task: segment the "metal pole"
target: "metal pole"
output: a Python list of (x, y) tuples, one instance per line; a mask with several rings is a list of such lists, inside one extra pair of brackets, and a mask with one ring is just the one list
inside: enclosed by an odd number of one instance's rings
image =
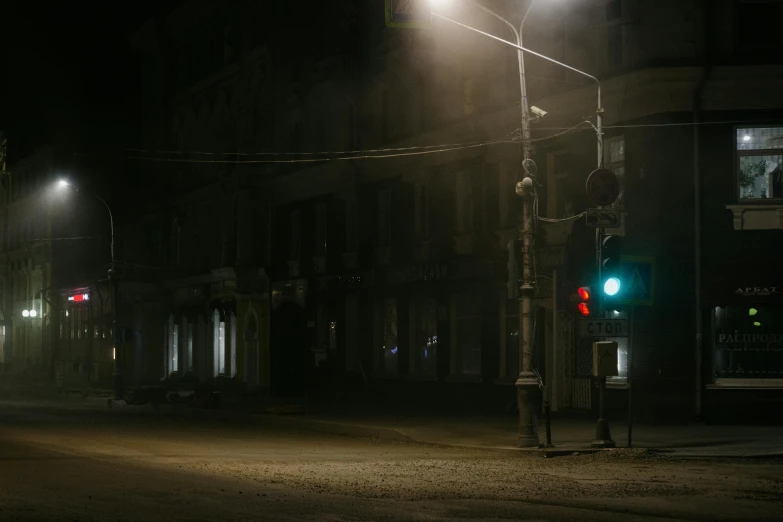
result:
[(634, 307), (631, 305), (629, 312), (629, 326), (628, 359), (627, 381), (628, 389), (628, 424), (627, 445), (630, 449), (632, 446), (633, 411), (632, 392), (633, 355), (634, 337), (633, 333), (634, 329)]
[(527, 175), (517, 186), (517, 193), (523, 197), (523, 221), (522, 225), (523, 263), (523, 268), (520, 304), (520, 322), (521, 334), (520, 338), (521, 370), (516, 382), (519, 416), (518, 446), (523, 447), (535, 447), (539, 445), (537, 418), (536, 395), (538, 387), (538, 381), (532, 369), (532, 303), (535, 291), (532, 278), (532, 264), (531, 259), (533, 224), (532, 208), (533, 196), (533, 180)]

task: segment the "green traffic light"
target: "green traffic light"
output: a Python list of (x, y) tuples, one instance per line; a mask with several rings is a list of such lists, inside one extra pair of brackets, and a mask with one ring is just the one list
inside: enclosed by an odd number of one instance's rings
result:
[(603, 287), (605, 295), (611, 296), (615, 296), (620, 290), (621, 286), (621, 282), (618, 278), (614, 277), (609, 277), (605, 282)]

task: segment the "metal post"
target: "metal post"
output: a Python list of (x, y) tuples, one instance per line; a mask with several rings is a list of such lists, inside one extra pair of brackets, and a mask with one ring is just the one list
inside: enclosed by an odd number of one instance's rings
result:
[(628, 412), (627, 445), (630, 449), (632, 446), (633, 411), (632, 392), (633, 355), (634, 336), (633, 334), (634, 328), (634, 307), (631, 305), (629, 312), (629, 330), (628, 353), (628, 369), (627, 373), (628, 399)]
[(523, 269), (520, 302), (520, 354), (521, 370), (515, 384), (517, 391), (519, 418), (518, 445), (522, 447), (535, 447), (539, 445), (537, 421), (537, 411), (536, 396), (538, 388), (538, 381), (532, 369), (532, 306), (535, 290), (532, 277), (532, 263), (531, 259), (533, 224), (532, 207), (533, 197), (533, 183), (531, 177), (525, 177), (522, 182), (517, 183), (517, 193), (523, 197), (523, 221), (522, 225), (523, 263)]
[(591, 445), (593, 447), (602, 447), (604, 448), (615, 447), (615, 444), (611, 437), (609, 426), (605, 414), (605, 402), (606, 376), (598, 377), (599, 383), (599, 418), (596, 427), (595, 437)]

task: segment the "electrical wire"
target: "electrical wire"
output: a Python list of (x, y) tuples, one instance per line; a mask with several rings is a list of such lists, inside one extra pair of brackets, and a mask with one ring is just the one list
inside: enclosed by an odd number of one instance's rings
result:
[[(467, 147), (481, 145), (488, 143), (487, 141), (475, 141), (473, 142), (467, 142), (427, 145), (403, 147), (349, 150), (341, 151), (292, 152), (271, 152), (267, 151), (253, 152), (222, 152), (200, 151), (159, 150), (147, 149), (127, 148), (123, 151), (149, 154), (208, 155), (237, 156), (289, 156), (332, 155), (345, 155), (368, 154), (387, 152), (403, 152), (427, 149), (442, 148)], [(490, 140), (489, 143), (497, 141), (497, 142), (513, 138), (519, 135), (522, 129), (518, 128), (495, 140)]]
[(587, 212), (586, 211), (579, 214), (572, 216), (558, 219), (550, 218), (537, 217), (536, 219), (546, 224), (551, 224), (569, 221), (578, 219), (585, 216)]
[(355, 156), (348, 156), (328, 158), (295, 159), (287, 160), (268, 160), (264, 159), (242, 160), (218, 159), (213, 160), (180, 158), (158, 158), (146, 156), (129, 156), (129, 159), (135, 159), (145, 161), (180, 163), (215, 164), (286, 164), (309, 163), (317, 163), (335, 161), (349, 161), (365, 159), (385, 159), (389, 158), (415, 156), (440, 153), (449, 152), (506, 143), (512, 144), (520, 142), (512, 140), (501, 140), (484, 142), (471, 145), (456, 147), (403, 153), (374, 155), (370, 154)]

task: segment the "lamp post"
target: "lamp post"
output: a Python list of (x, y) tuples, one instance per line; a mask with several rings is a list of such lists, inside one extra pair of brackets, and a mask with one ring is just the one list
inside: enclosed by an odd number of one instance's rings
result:
[[(109, 215), (111, 235), (110, 238), (110, 267), (108, 271), (108, 275), (110, 283), (112, 306), (112, 325), (113, 337), (112, 341), (115, 346), (114, 369), (113, 373), (114, 395), (114, 400), (120, 400), (124, 399), (123, 369), (122, 364), (123, 359), (121, 350), (117, 350), (117, 295), (118, 297), (115, 267), (114, 242), (115, 242), (113, 215), (109, 206), (105, 200), (95, 193), (89, 192), (85, 192), (99, 201), (106, 209)], [(81, 192), (79, 188), (64, 179), (58, 182), (59, 188), (70, 188), (77, 192)]]
[[(534, 228), (532, 206), (535, 196), (533, 178), (536, 172), (535, 164), (530, 158), (530, 122), (525, 75), (524, 52), (528, 53), (568, 69), (595, 81), (598, 87), (598, 102), (596, 132), (597, 136), (598, 168), (602, 166), (603, 158), (601, 84), (597, 77), (524, 47), (522, 40), (524, 24), (536, 0), (531, 0), (524, 13), (518, 29), (510, 22), (498, 14), (473, 0), (467, 0), (474, 6), (504, 23), (514, 36), (514, 41), (508, 41), (455, 20), (434, 11), (446, 0), (433, 1), (431, 3), (431, 15), (437, 18), (488, 37), (517, 49), (521, 99), (521, 123), (523, 139), (523, 160), (524, 178), (516, 183), (516, 193), (523, 198), (522, 225), (521, 236), (523, 248), (522, 256), (523, 266), (520, 299), (520, 372), (516, 383), (519, 414), (518, 445), (522, 447), (539, 446), (537, 423), (536, 389), (539, 384), (532, 367), (532, 303), (535, 293), (533, 270), (533, 243), (532, 239)], [(597, 249), (600, 253), (600, 237), (597, 236)]]

